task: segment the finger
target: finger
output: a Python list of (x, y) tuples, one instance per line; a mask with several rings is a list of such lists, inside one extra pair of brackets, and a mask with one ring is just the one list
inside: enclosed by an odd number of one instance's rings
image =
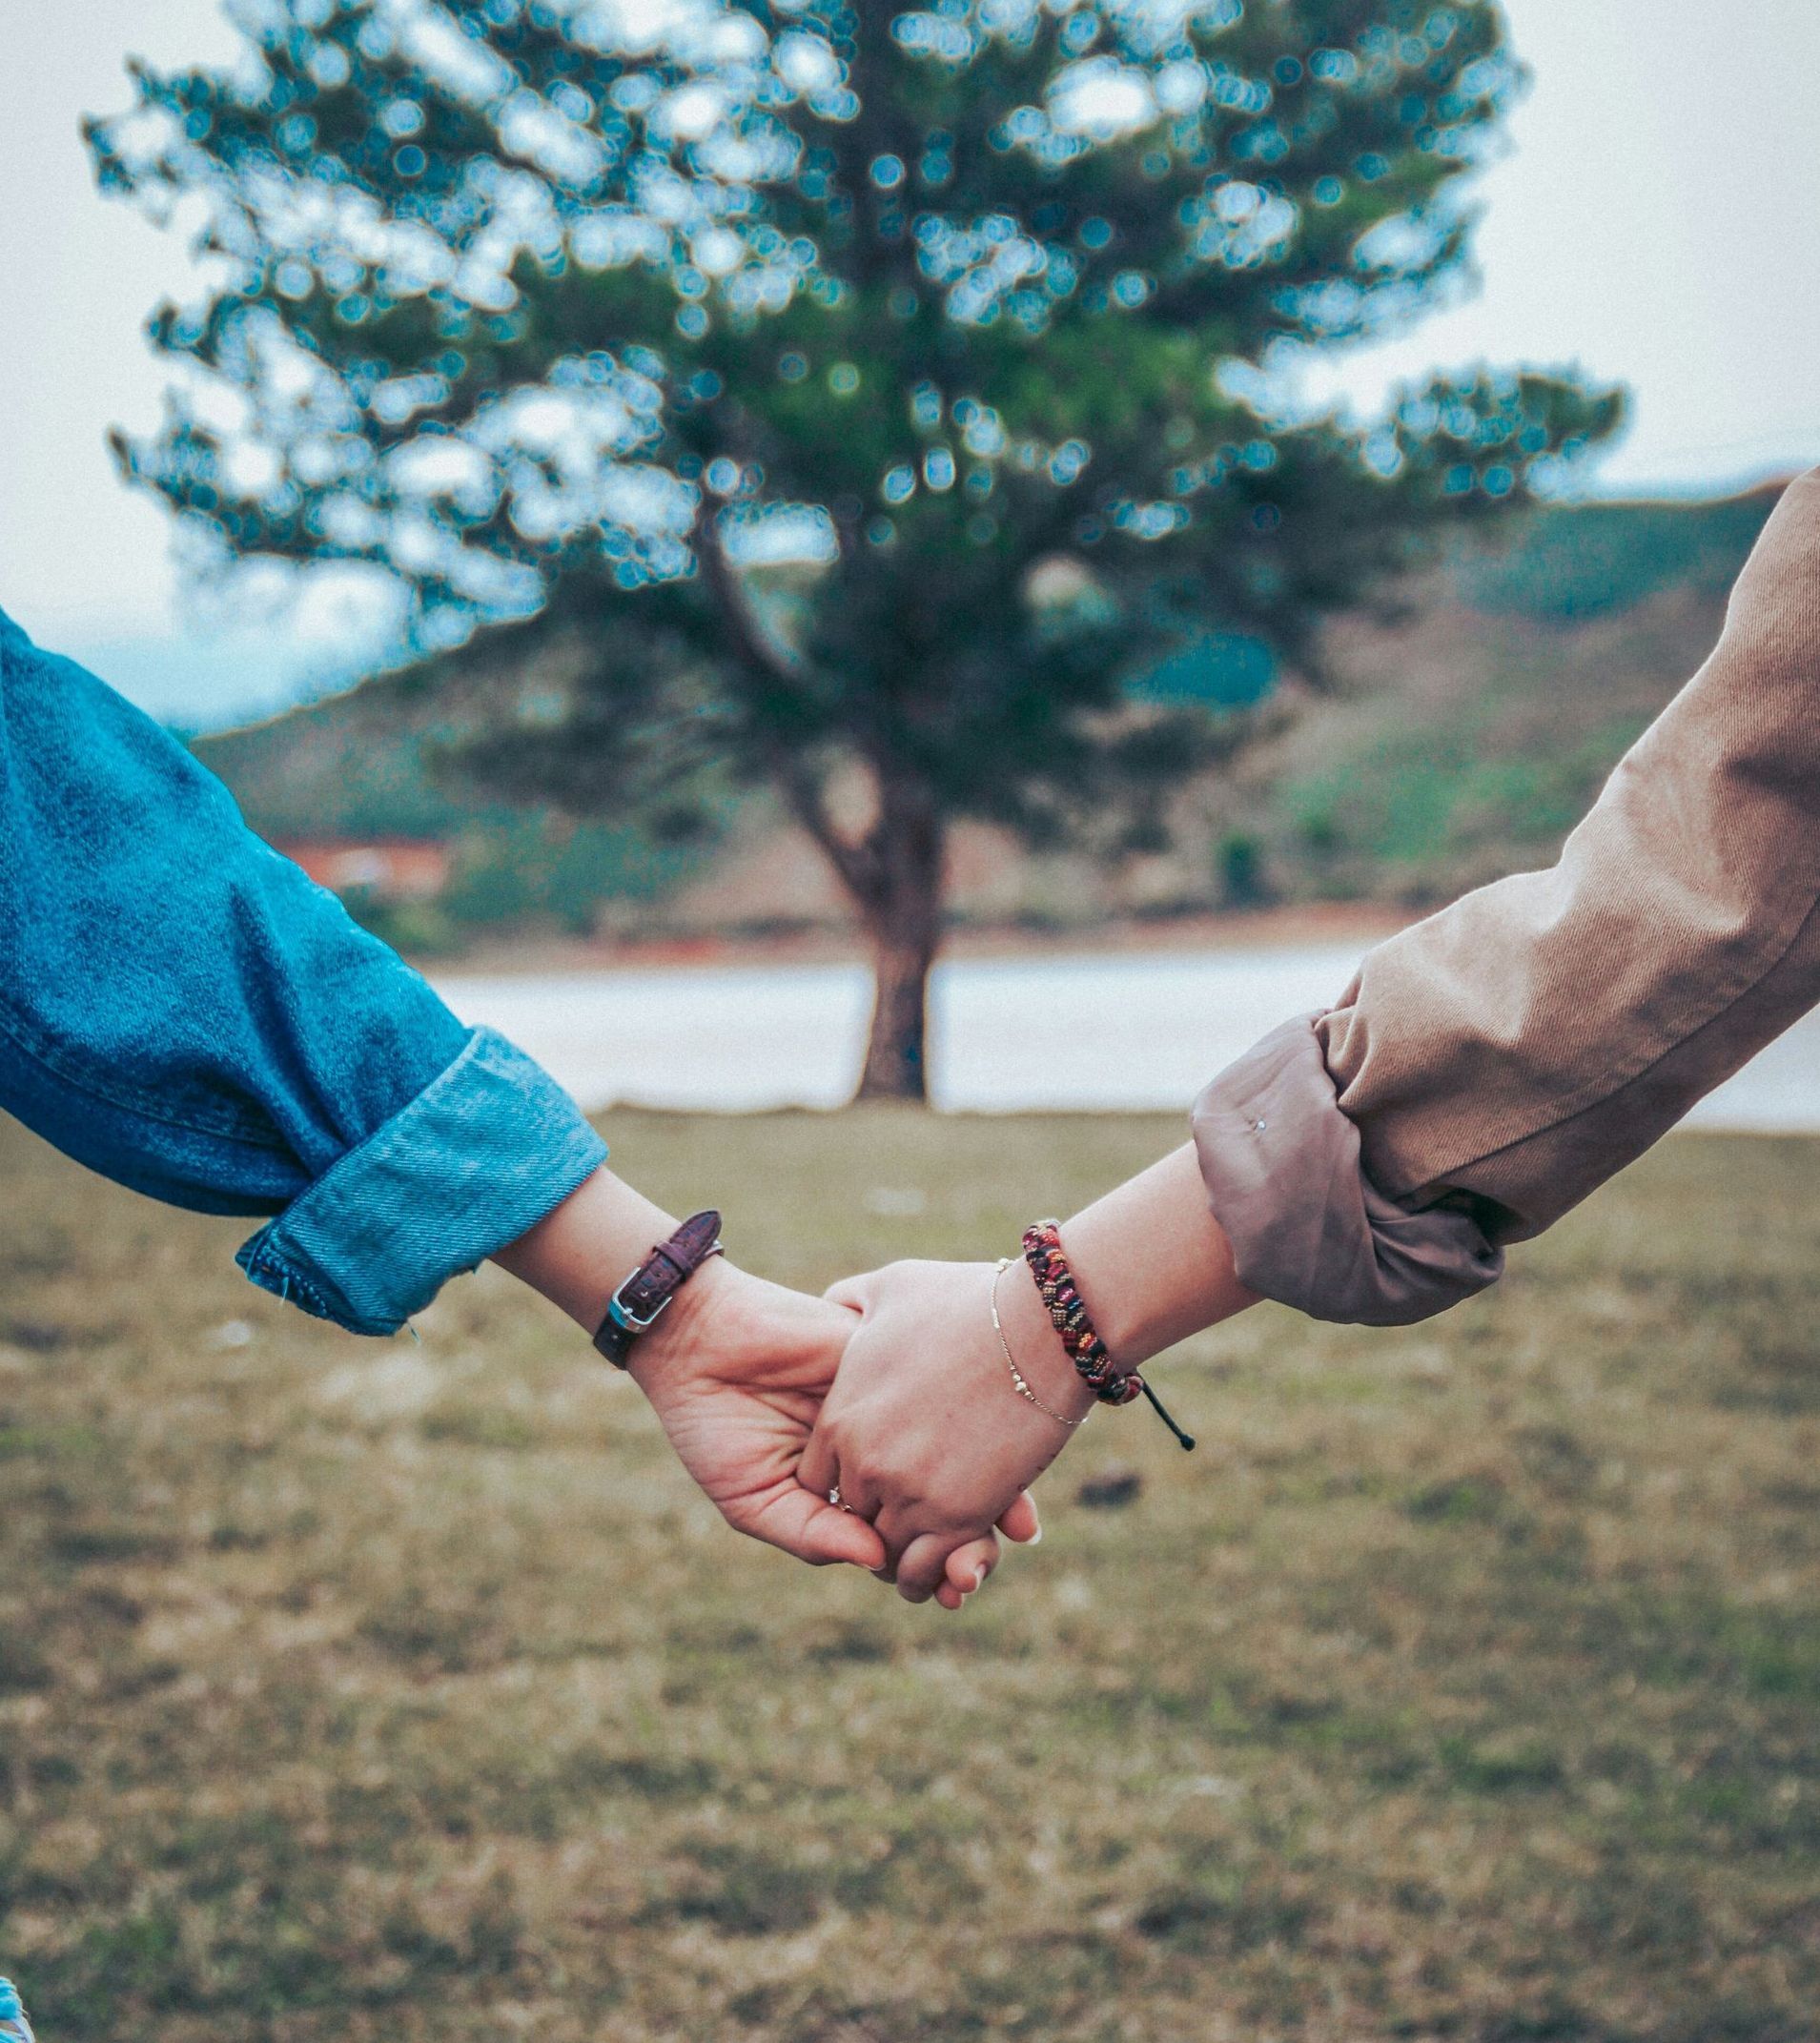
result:
[[(973, 1593), (986, 1577), (983, 1572), (971, 1563), (962, 1568), (960, 1576), (961, 1586), (957, 1584), (951, 1572), (935, 1585), (934, 1599), (943, 1609), (956, 1611), (962, 1607), (968, 1596)], [(951, 1555), (949, 1565), (951, 1571), (954, 1558)]]
[(758, 1505), (742, 1528), (812, 1564), (847, 1563), (875, 1571), (886, 1563), (887, 1555), (883, 1541), (863, 1518), (839, 1508), (792, 1481), (783, 1484)]
[(964, 1596), (976, 1592), (997, 1564), (1001, 1551), (996, 1536), (989, 1534), (956, 1548), (947, 1556), (944, 1572), (946, 1585)]
[(923, 1534), (912, 1540), (898, 1558), (896, 1565), (897, 1593), (907, 1601), (915, 1604), (925, 1603), (934, 1595), (937, 1586), (945, 1578), (945, 1568), (952, 1536)]
[[(909, 1550), (930, 1523), (934, 1514), (913, 1494), (904, 1499), (882, 1496), (870, 1493), (870, 1506), (863, 1512), (886, 1544), (888, 1558), (885, 1567), (878, 1571), (880, 1579), (894, 1584)], [(942, 1556), (964, 1538), (966, 1527), (948, 1527), (940, 1541)], [(864, 1482), (855, 1482), (856, 1489), (864, 1489)], [(933, 1572), (939, 1578), (939, 1564)]]
[(831, 1438), (818, 1420), (805, 1446), (795, 1471), (797, 1481), (808, 1492), (825, 1500), (839, 1481), (839, 1466), (838, 1454)]
[(823, 1295), (828, 1301), (864, 1314), (871, 1301), (874, 1273), (863, 1273), (843, 1278), (828, 1288)]
[(1030, 1492), (1021, 1493), (998, 1522), (998, 1530), (1015, 1543), (1038, 1543), (1043, 1536), (1036, 1505)]
[(885, 1558), (881, 1564), (874, 1567), (871, 1571), (879, 1581), (889, 1585), (894, 1585), (897, 1580), (897, 1567), (898, 1556), (894, 1549), (890, 1536), (881, 1527), (876, 1517), (869, 1515), (874, 1532), (879, 1533), (885, 1551)]
[(795, 1467), (796, 1480), (810, 1495), (873, 1523), (879, 1515), (879, 1501), (874, 1487), (844, 1469), (832, 1431), (825, 1431), (818, 1420)]
[(917, 1536), (912, 1507), (886, 1500), (867, 1515), (888, 1549), (885, 1566), (876, 1571), (880, 1580), (894, 1585), (898, 1579), (899, 1567), (909, 1548)]

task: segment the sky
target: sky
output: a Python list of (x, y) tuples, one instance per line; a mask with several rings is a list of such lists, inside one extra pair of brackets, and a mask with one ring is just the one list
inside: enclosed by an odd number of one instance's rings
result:
[[(1596, 478), (1604, 493), (1711, 494), (1820, 461), (1820, 0), (1505, 0), (1515, 46), (1536, 76), (1509, 126), (1510, 151), (1481, 178), (1477, 294), (1401, 337), (1319, 366), (1307, 392), (1370, 409), (1395, 380), (1479, 360), (1580, 365), (1633, 388), (1632, 428)], [(158, 301), (194, 293), (183, 237), (96, 194), (77, 126), (82, 114), (124, 106), (130, 53), (169, 67), (224, 56), (233, 44), (217, 0), (0, 0), (0, 604), (42, 643), (77, 655), (162, 718), (198, 727), (266, 712), (346, 671), (349, 612), (332, 597), (235, 627), (213, 599), (188, 588), (170, 557), (168, 519), (155, 501), (120, 482), (105, 443), (111, 425), (144, 431), (156, 421), (164, 375), (141, 330)]]

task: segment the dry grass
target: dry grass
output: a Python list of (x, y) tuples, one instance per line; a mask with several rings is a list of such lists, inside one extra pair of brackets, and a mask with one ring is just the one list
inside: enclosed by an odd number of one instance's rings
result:
[[(1049, 1479), (1050, 1536), (956, 1621), (730, 1541), (673, 1467), (637, 1399), (548, 1314), (492, 1273), (454, 1287), (412, 1343), (358, 1344), (257, 1298), (229, 1268), (234, 1227), (166, 1214), (81, 1175), (15, 1133), (0, 1136), (0, 1965), (22, 1980), (48, 2043), (535, 2037), (538, 2043), (879, 2043), (1459, 2037), (1488, 2043), (1789, 2043), (1820, 2033), (1820, 1414), (1815, 1146), (1682, 1138), (1527, 1254), (1500, 1294), (1407, 1335), (1353, 1335), (1257, 1313), (1165, 1368), (1205, 1447), (1185, 1459), (1138, 1415), (1099, 1426)], [(1176, 1138), (1162, 1121), (946, 1122), (878, 1114), (722, 1122), (624, 1115), (613, 1132), (628, 1172), (677, 1205), (717, 1197), (748, 1262), (806, 1283), (891, 1254), (992, 1250), (1030, 1214), (1075, 1202)], [(1080, 1508), (1074, 1492), (1119, 1462), (1143, 1479), (1125, 1508)]]

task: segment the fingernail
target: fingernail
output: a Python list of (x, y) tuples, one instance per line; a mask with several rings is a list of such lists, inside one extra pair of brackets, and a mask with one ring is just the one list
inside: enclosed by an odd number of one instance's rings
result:
[(987, 1571), (982, 1565), (976, 1568), (971, 1587), (972, 1592), (978, 1592), (987, 1577)]
[(1031, 1546), (1040, 1544), (1044, 1537), (1043, 1528), (1039, 1525), (1026, 1543)]

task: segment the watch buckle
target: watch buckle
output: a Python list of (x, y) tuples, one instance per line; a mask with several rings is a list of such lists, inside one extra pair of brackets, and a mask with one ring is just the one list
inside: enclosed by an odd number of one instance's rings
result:
[(648, 1316), (641, 1317), (623, 1303), (623, 1294), (640, 1273), (635, 1272), (616, 1291), (608, 1301), (607, 1314), (613, 1322), (624, 1331), (635, 1335), (642, 1334), (653, 1326), (674, 1301), (675, 1293), (671, 1292), (662, 1298)]

